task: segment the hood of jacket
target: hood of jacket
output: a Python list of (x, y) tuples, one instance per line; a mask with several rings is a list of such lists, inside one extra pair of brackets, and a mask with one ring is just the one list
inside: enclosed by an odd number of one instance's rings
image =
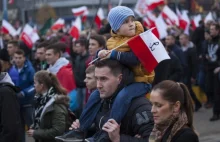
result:
[(0, 83), (9, 83), (14, 86), (14, 83), (13, 83), (11, 78), (7, 72), (3, 72), (1, 73), (0, 74)]
[(66, 58), (62, 57), (58, 59), (54, 65), (52, 65), (48, 68), (49, 72), (54, 73), (52, 74), (57, 74), (57, 73), (60, 69), (62, 67), (68, 64), (69, 62)]

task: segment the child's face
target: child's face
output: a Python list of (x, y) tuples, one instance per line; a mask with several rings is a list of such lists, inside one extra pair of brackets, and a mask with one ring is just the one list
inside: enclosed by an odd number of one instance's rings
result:
[(136, 31), (135, 27), (136, 29), (135, 24), (135, 20), (133, 16), (129, 16), (124, 22), (121, 26), (117, 32), (118, 35), (126, 36), (130, 37), (135, 36), (135, 31)]

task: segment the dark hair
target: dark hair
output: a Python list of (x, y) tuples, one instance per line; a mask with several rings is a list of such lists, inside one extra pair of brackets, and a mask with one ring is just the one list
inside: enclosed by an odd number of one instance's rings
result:
[(95, 66), (94, 65), (90, 65), (89, 68), (88, 66), (85, 72), (88, 73), (93, 73), (95, 70)]
[(189, 39), (189, 36), (187, 34), (183, 33), (179, 35), (182, 36), (183, 36), (187, 39)]
[(75, 45), (79, 43), (81, 46), (85, 46), (86, 50), (88, 47), (88, 42), (86, 38), (87, 37), (81, 36), (80, 38), (75, 41)]
[(166, 35), (169, 36), (173, 38), (175, 40), (176, 40), (175, 36), (171, 34)]
[(15, 54), (22, 55), (25, 57), (25, 53), (22, 49), (18, 49), (15, 53)]
[(175, 103), (178, 101), (180, 102), (181, 106), (180, 105), (180, 110), (185, 112), (187, 116), (188, 120), (188, 126), (194, 130), (193, 123), (193, 104), (192, 99), (189, 92), (187, 87), (182, 83), (177, 83), (173, 81), (169, 80), (164, 80), (166, 81), (163, 81), (154, 86), (152, 90), (159, 90), (161, 91), (161, 95), (163, 99), (167, 100), (168, 102)]
[(0, 62), (0, 74), (2, 71), (2, 62)]
[(43, 70), (39, 71), (34, 75), (34, 77), (39, 83), (44, 84), (47, 88), (48, 90), (50, 87), (54, 87), (54, 88), (57, 94), (58, 93), (59, 95), (63, 94), (61, 95), (66, 95), (67, 93), (66, 89), (63, 88), (59, 82), (56, 76), (53, 74), (47, 71)]
[(9, 40), (8, 44), (12, 44), (14, 46), (19, 47), (19, 42), (14, 40), (10, 41)]
[(52, 49), (54, 53), (55, 54), (59, 54), (60, 57), (61, 55), (61, 50), (63, 43), (57, 42), (59, 43), (50, 44), (52, 45), (47, 46), (46, 50), (48, 50)]
[(38, 48), (45, 48), (45, 49), (50, 45), (48, 41), (44, 41), (44, 42), (39, 43), (37, 47)]
[(106, 67), (110, 68), (111, 71), (113, 75), (118, 76), (116, 75), (122, 74), (122, 80), (120, 86), (121, 84), (121, 87), (125, 86), (132, 83), (133, 81), (134, 83), (134, 75), (132, 71), (128, 68), (120, 63), (119, 61), (109, 59), (105, 59), (100, 61), (99, 61), (95, 63), (95, 67), (97, 68), (101, 68)]
[(220, 29), (220, 25), (217, 23), (213, 23), (209, 26), (212, 27), (210, 26), (215, 26), (215, 29), (219, 31)]
[(93, 39), (97, 41), (99, 45), (99, 47), (101, 47), (105, 48), (106, 43), (104, 37), (100, 35), (96, 34), (92, 34), (94, 35), (91, 35), (90, 39)]

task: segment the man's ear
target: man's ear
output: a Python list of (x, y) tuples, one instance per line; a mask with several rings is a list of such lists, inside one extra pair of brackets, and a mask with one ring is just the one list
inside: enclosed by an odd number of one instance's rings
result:
[(121, 83), (123, 75), (121, 74), (118, 75), (118, 79), (119, 85)]

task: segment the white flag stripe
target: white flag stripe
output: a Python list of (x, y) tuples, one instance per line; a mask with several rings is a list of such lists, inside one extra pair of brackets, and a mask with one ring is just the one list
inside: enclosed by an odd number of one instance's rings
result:
[(97, 15), (100, 19), (101, 20), (102, 20), (106, 17), (104, 17), (104, 12), (102, 8), (99, 8)]
[[(140, 36), (149, 49), (149, 50), (152, 54), (158, 63), (162, 61), (162, 60), (169, 59), (171, 58), (167, 55), (169, 54), (165, 54), (163, 53), (167, 53), (167, 52), (164, 47), (162, 43), (158, 39), (151, 31), (150, 29), (148, 32), (143, 32), (145, 33), (140, 34)], [(151, 51), (150, 47), (151, 47), (155, 50), (153, 51)], [(155, 43), (159, 43), (158, 45), (154, 45)]]
[(39, 38), (38, 34), (34, 31), (34, 29), (28, 24), (26, 24), (23, 30), (24, 34), (25, 32), (34, 44)]
[(17, 33), (14, 27), (7, 21), (3, 19), (2, 24), (3, 27), (8, 30), (9, 34), (13, 36), (16, 36), (17, 34)]
[(166, 37), (168, 35), (167, 30), (167, 25), (164, 21), (161, 15), (160, 15), (156, 18), (155, 23), (156, 27), (159, 33), (159, 34), (160, 37), (158, 38), (162, 39)]
[(204, 21), (206, 23), (209, 21), (214, 21), (214, 19), (212, 15), (212, 12), (209, 12), (205, 18)]
[(73, 8), (72, 11), (74, 13), (79, 13), (87, 10), (87, 7), (85, 6), (81, 6), (83, 7)]
[(172, 19), (173, 23), (174, 21), (176, 25), (179, 26), (179, 20), (176, 14), (166, 5), (165, 7), (164, 5), (163, 12), (163, 13), (167, 15), (171, 21)]

